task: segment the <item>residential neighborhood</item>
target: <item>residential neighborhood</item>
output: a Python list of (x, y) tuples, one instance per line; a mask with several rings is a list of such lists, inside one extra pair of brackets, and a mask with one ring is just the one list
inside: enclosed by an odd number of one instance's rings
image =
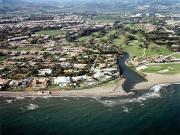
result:
[[(39, 17), (39, 16), (26, 18), (18, 18), (1, 20), (1, 31), (2, 33), (1, 38), (3, 38), (0, 45), (1, 47), (0, 52), (1, 56), (0, 77), (1, 78), (0, 83), (1, 89), (6, 90), (17, 89), (38, 90), (45, 89), (49, 87), (59, 87), (59, 89), (73, 89), (91, 87), (104, 82), (117, 78), (119, 72), (116, 64), (116, 60), (119, 52), (114, 53), (110, 50), (105, 53), (103, 48), (98, 48), (94, 49), (94, 47), (87, 40), (86, 44), (81, 44), (77, 42), (72, 42), (68, 41), (68, 38), (73, 38), (74, 35), (80, 31), (98, 31), (105, 28), (110, 26), (104, 25), (90, 24), (85, 20), (78, 16), (70, 14), (66, 15), (60, 16), (45, 15), (41, 16), (40, 17), (41, 18), (46, 20), (39, 20)], [(51, 35), (51, 31), (58, 34), (56, 35)], [(5, 33), (2, 31), (7, 31), (10, 33)], [(42, 34), (38, 31), (45, 32)], [(51, 18), (51, 20), (47, 20), (47, 18)], [(50, 32), (47, 35), (46, 32)], [(12, 25), (16, 21), (16, 23)]]
[(119, 78), (119, 73), (120, 71), (117, 64), (117, 60), (122, 56), (124, 50), (129, 53), (130, 57), (127, 63), (136, 68), (146, 65), (154, 63), (176, 63), (180, 62), (179, 55), (180, 48), (179, 43), (180, 43), (179, 28), (179, 16), (175, 14), (173, 15), (166, 15), (153, 13), (149, 14), (145, 13), (141, 13), (126, 15), (113, 23), (92, 22), (84, 16), (78, 15), (71, 12), (67, 12), (63, 13), (47, 13), (35, 15), (19, 16), (13, 16), (6, 18), (1, 17), (0, 26), (0, 86), (2, 90), (41, 90), (54, 89), (58, 90), (65, 89), (83, 89), (89, 87), (93, 87), (100, 84)]

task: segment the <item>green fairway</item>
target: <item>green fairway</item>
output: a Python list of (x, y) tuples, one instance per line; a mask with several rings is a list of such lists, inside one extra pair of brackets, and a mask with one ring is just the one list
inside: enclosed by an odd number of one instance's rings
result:
[(180, 54), (176, 54), (172, 56), (176, 57), (174, 58), (180, 58)]
[(116, 39), (114, 40), (114, 44), (118, 46), (123, 46), (121, 45), (125, 44), (126, 39), (127, 39), (125, 35), (121, 34), (123, 35), (121, 35)]
[[(113, 29), (108, 31), (102, 36), (97, 36), (101, 33), (97, 32), (90, 34), (92, 35), (87, 36), (83, 36), (79, 38), (78, 37), (79, 41), (86, 41), (92, 37), (96, 40), (96, 44), (98, 41), (100, 44), (102, 43), (111, 41), (114, 45), (119, 47), (124, 51), (128, 52), (130, 54), (130, 58), (132, 58), (134, 56), (141, 58), (142, 57), (150, 57), (162, 55), (166, 56), (169, 55), (173, 54), (173, 53), (170, 49), (165, 46), (162, 45), (162, 46), (155, 44), (153, 41), (149, 42), (144, 41), (145, 39), (145, 37), (141, 34), (143, 33), (138, 32), (134, 34), (132, 34), (128, 32), (122, 33), (117, 30)], [(110, 38), (114, 36), (111, 35), (119, 35), (114, 37), (116, 38)], [(149, 44), (147, 46), (145, 49), (145, 43)], [(134, 39), (129, 39), (130, 37), (134, 37)], [(177, 56), (178, 58), (178, 55)]]
[(142, 70), (144, 72), (152, 73), (165, 74), (173, 74), (180, 73), (180, 64), (179, 63), (175, 64), (173, 63), (171, 64), (156, 64), (147, 66), (147, 68)]
[(166, 47), (165, 46), (161, 46), (151, 43), (148, 47), (148, 49), (146, 51), (146, 55), (144, 56), (150, 56), (165, 55), (169, 55), (173, 53), (173, 52)]
[(130, 57), (136, 56), (137, 57), (141, 57), (143, 54), (144, 48), (143, 48), (139, 46), (141, 43), (142, 42), (137, 41), (133, 41), (127, 45), (124, 45), (122, 46), (123, 50), (127, 51), (129, 53)]
[(64, 31), (60, 30), (44, 30), (34, 33), (37, 35), (43, 35), (54, 36), (63, 35), (66, 33)]

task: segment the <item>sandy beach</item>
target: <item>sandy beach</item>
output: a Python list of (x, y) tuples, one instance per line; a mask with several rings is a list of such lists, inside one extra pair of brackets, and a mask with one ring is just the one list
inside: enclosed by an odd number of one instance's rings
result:
[[(18, 97), (16, 96), (23, 97), (41, 97), (45, 96), (56, 97), (107, 97), (122, 96), (126, 96), (132, 94), (133, 94), (133, 92), (127, 93), (123, 90), (122, 85), (124, 83), (125, 79), (122, 79), (118, 81), (111, 85), (106, 85), (88, 89), (80, 90), (68, 90), (52, 91), (50, 95), (48, 92), (46, 92), (44, 93), (36, 91), (16, 92), (12, 92), (2, 91), (0, 92), (0, 96), (7, 97)], [(148, 80), (147, 82), (143, 82), (135, 85), (133, 90), (141, 90), (148, 89), (155, 85), (166, 83), (179, 83), (180, 81), (180, 74), (172, 75), (164, 75), (158, 74), (146, 73), (146, 79)]]
[(148, 89), (154, 86), (155, 85), (161, 84), (172, 83), (180, 83), (180, 74), (170, 75), (155, 74), (151, 73), (146, 73), (146, 79), (148, 80), (147, 82), (143, 82), (135, 85), (134, 88), (135, 90)]
[(37, 91), (38, 92), (34, 91), (16, 92), (12, 92), (4, 91), (0, 92), (0, 96), (9, 97), (18, 97), (16, 96), (23, 97), (35, 97), (33, 96), (40, 97), (46, 96), (59, 97), (109, 97), (118, 96), (127, 95), (127, 93), (121, 87), (124, 81), (124, 79), (123, 79), (116, 82), (112, 85), (106, 85), (93, 88), (80, 90), (65, 90), (55, 91), (51, 91), (51, 94), (50, 94), (47, 92), (41, 93), (43, 92)]

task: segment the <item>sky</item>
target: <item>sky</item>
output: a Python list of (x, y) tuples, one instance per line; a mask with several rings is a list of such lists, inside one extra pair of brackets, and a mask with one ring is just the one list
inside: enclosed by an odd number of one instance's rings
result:
[(103, 3), (107, 3), (111, 2), (109, 3), (125, 2), (125, 3), (128, 2), (133, 2), (131, 3), (135, 2), (133, 3), (142, 2), (148, 2), (146, 1), (150, 2), (155, 1), (153, 2), (158, 1), (164, 2), (167, 1), (173, 2), (176, 1), (176, 2), (180, 2), (180, 0), (0, 0), (1, 1), (6, 1), (4, 2), (11, 1), (24, 1), (36, 3), (48, 3), (52, 2), (65, 3), (79, 3), (77, 2), (82, 3), (88, 3), (92, 2)]

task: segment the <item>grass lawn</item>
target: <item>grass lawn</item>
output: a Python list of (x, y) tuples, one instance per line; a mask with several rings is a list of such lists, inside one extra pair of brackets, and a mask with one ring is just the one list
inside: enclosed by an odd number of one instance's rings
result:
[(54, 36), (63, 35), (66, 33), (64, 31), (60, 30), (44, 30), (34, 33), (37, 35), (43, 35)]
[(114, 40), (114, 44), (117, 46), (122, 46), (124, 43), (125, 45), (126, 37), (125, 35), (121, 35), (118, 37), (119, 38)]
[(156, 64), (147, 66), (147, 68), (142, 70), (144, 72), (152, 73), (165, 74), (175, 74), (180, 73), (180, 64), (178, 63), (176, 64), (172, 63), (170, 64)]
[[(114, 40), (113, 44), (117, 46), (120, 46), (122, 49), (130, 54), (130, 58), (131, 57), (135, 56), (140, 57), (142, 56), (144, 52), (144, 48), (141, 48), (140, 45), (142, 42), (139, 40), (135, 40), (131, 41), (128, 45), (125, 45), (125, 43), (127, 39), (126, 35), (122, 34), (121, 36), (120, 34), (118, 38)], [(138, 37), (140, 36), (138, 35), (137, 35)]]
[[(135, 56), (140, 57), (142, 56), (144, 52), (144, 48), (142, 48), (139, 46), (142, 42), (139, 40), (135, 40), (130, 43), (131, 44), (125, 45), (126, 37), (125, 35), (120, 35), (119, 38), (114, 40), (114, 45), (119, 46), (125, 51), (127, 51), (130, 55), (130, 57)], [(156, 44), (151, 43), (146, 51), (145, 55), (146, 57), (149, 56), (167, 55), (169, 55), (173, 53), (173, 52), (166, 47), (162, 46), (154, 45)]]
[(83, 42), (89, 39), (91, 36), (83, 36), (77, 39), (81, 42)]
[(124, 45), (122, 48), (129, 53), (130, 57), (136, 56), (137, 57), (141, 57), (143, 55), (144, 49), (145, 48), (141, 48), (139, 45), (141, 44), (141, 42), (134, 40), (136, 41), (131, 41), (133, 42), (127, 45)]
[(176, 57), (174, 58), (180, 58), (180, 54), (176, 54), (172, 56)]
[(128, 52), (130, 56), (131, 57), (135, 56), (140, 57), (143, 55), (144, 48), (141, 48), (139, 45), (142, 43), (140, 41), (136, 40), (132, 41), (127, 45), (124, 44), (124, 43), (126, 40), (126, 36), (122, 35), (121, 34), (120, 38), (114, 40), (114, 44), (121, 47), (124, 51)]
[(165, 55), (169, 55), (173, 53), (173, 52), (166, 47), (164, 46), (159, 46), (152, 43), (151, 43), (146, 51), (146, 56), (150, 56)]
[[(85, 41), (91, 38), (91, 37), (95, 39), (102, 40), (100, 39), (107, 40), (108, 40), (108, 38), (110, 34), (113, 34), (117, 31), (111, 30), (113, 31), (110, 31), (102, 37), (100, 38), (95, 38), (95, 35), (96, 37), (99, 33), (100, 32), (95, 32), (88, 36), (83, 36), (79, 38), (77, 39), (82, 42), (83, 41)], [(93, 37), (93, 35), (94, 35), (94, 36)]]

